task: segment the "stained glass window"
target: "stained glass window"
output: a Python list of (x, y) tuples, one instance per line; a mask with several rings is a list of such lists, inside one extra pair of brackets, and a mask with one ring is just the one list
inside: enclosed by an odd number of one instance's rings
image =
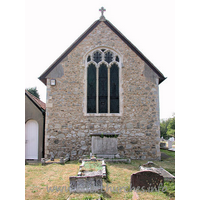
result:
[(108, 51), (108, 52), (105, 53), (105, 61), (109, 63), (112, 62), (113, 56), (113, 54), (112, 53)]
[(90, 54), (87, 58), (87, 62), (91, 61), (91, 59)]
[(119, 62), (119, 58), (120, 57), (116, 56), (116, 61)]
[(107, 66), (105, 64), (101, 64), (100, 68), (99, 69), (99, 113), (107, 113), (107, 108), (108, 104), (107, 106), (108, 94), (108, 73)]
[(110, 69), (110, 113), (119, 113), (119, 69), (117, 65), (118, 64), (113, 64)]
[(102, 60), (102, 56), (101, 52), (97, 51), (95, 52), (94, 52), (93, 56), (93, 60), (97, 63), (98, 63)]
[(90, 64), (87, 69), (87, 78), (88, 76), (87, 81), (87, 112), (90, 113), (96, 113), (96, 68), (94, 64)]
[[(111, 51), (106, 49), (100, 49), (94, 51), (92, 55), (91, 53), (87, 58), (87, 62), (94, 61), (93, 63), (89, 64), (88, 63), (87, 72), (87, 113), (119, 113), (119, 63), (120, 59), (118, 55)], [(108, 74), (110, 74), (110, 77), (108, 77)], [(97, 84), (97, 79), (98, 81), (98, 87)], [(110, 94), (110, 96), (107, 95)], [(97, 76), (98, 73), (98, 78)]]

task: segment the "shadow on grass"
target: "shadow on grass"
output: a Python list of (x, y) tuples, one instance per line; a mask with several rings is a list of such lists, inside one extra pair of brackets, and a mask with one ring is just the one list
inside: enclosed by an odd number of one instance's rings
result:
[[(158, 160), (152, 161), (159, 166), (163, 167), (164, 168), (171, 173), (171, 172), (174, 173), (175, 161), (175, 152), (171, 152), (167, 150), (161, 150), (161, 159), (159, 162)], [(152, 160), (150, 159), (148, 160), (132, 160), (130, 164), (126, 163), (119, 162), (115, 163), (110, 162), (105, 163), (109, 166), (114, 166), (120, 168), (125, 168), (129, 170), (135, 171), (139, 171), (139, 167), (144, 164)]]

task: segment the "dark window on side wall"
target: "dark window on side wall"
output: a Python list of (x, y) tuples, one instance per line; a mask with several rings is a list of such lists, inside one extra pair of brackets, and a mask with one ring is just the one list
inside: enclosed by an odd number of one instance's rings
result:
[(96, 68), (94, 64), (90, 64), (87, 69), (87, 113), (96, 113)]
[(119, 69), (117, 65), (115, 64), (113, 64), (110, 69), (110, 113), (119, 113)]
[(107, 106), (108, 108), (108, 73), (107, 66), (105, 64), (101, 64), (100, 68), (99, 69), (99, 113), (107, 113), (108, 111)]

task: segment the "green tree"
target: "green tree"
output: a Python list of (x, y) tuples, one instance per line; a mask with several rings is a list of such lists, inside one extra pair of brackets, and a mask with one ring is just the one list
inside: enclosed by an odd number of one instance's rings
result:
[(171, 118), (169, 123), (167, 127), (167, 133), (168, 137), (175, 137), (175, 116), (172, 118)]
[(26, 90), (33, 95), (39, 99), (40, 99), (40, 96), (36, 87), (31, 87), (33, 88), (27, 88)]
[(160, 126), (160, 136), (166, 139), (167, 137), (167, 127), (169, 123), (169, 119), (163, 119), (162, 121), (161, 119)]
[(172, 118), (170, 118), (161, 120), (160, 125), (160, 136), (164, 138), (164, 139), (168, 139), (170, 137), (175, 137), (175, 115), (174, 113)]

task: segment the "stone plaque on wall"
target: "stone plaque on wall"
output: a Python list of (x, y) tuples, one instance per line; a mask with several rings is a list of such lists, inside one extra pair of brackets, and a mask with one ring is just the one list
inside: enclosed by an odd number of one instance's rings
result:
[(91, 134), (92, 138), (92, 154), (97, 155), (107, 155), (109, 156), (114, 155), (118, 153), (117, 144), (117, 138), (119, 134)]

